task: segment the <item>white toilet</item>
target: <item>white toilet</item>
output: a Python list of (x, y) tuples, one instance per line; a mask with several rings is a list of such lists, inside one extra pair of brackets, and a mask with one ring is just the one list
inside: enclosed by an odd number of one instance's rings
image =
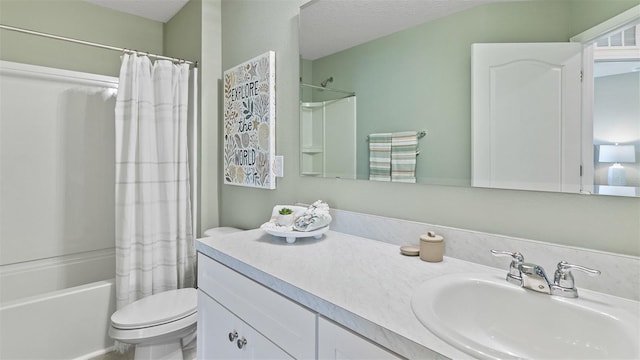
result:
[[(136, 301), (115, 312), (111, 317), (111, 325), (109, 329), (109, 335), (112, 339), (135, 346), (134, 360), (183, 360), (183, 347), (193, 342), (196, 336), (197, 310), (197, 290), (193, 288), (184, 288), (155, 294)], [(220, 227), (206, 230), (203, 234), (207, 237), (220, 237), (242, 230), (229, 227)]]
[(135, 346), (134, 360), (169, 359), (183, 360), (182, 347), (195, 339), (197, 315), (197, 291), (193, 288), (185, 288), (183, 289), (171, 290), (143, 298), (130, 304), (115, 312), (111, 317), (111, 325), (109, 329), (109, 335), (112, 339)]

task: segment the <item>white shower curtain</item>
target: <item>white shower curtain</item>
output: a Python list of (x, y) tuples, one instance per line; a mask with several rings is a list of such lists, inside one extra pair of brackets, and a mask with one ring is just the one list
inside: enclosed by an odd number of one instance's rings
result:
[(117, 308), (149, 295), (173, 289), (194, 286), (195, 250), (191, 218), (187, 133), (189, 76), (189, 65), (160, 60), (152, 64), (148, 57), (124, 53), (121, 69), (115, 114), (116, 118), (116, 288)]

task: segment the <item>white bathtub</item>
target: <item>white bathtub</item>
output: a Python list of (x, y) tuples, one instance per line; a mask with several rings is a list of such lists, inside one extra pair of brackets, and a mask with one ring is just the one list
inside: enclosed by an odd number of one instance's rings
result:
[(115, 311), (115, 289), (113, 277), (115, 273), (113, 249), (109, 249), (62, 257), (0, 267), (0, 291), (2, 295), (0, 303), (0, 359), (62, 359), (87, 358), (101, 354), (111, 349), (113, 344), (107, 333), (111, 314)]

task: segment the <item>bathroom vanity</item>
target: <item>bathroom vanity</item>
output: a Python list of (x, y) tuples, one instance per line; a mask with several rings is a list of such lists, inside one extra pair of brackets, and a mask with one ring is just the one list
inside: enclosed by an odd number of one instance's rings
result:
[(482, 271), (504, 276), (502, 271), (448, 257), (441, 263), (422, 262), (419, 258), (402, 256), (395, 245), (332, 231), (327, 232), (322, 239), (304, 238), (291, 245), (260, 230), (250, 230), (215, 239), (205, 238), (197, 241), (199, 294), (198, 357), (204, 359), (227, 358), (290, 358), (304, 359), (340, 357), (378, 359), (416, 358), (427, 359), (470, 357), (440, 340), (427, 330), (413, 314), (410, 302), (414, 288), (429, 278), (450, 273)]
[[(549, 350), (575, 358), (634, 358), (640, 355), (640, 345), (633, 341), (640, 333), (640, 316), (638, 275), (640, 258), (439, 226), (333, 209), (331, 229), (319, 239), (301, 238), (289, 245), (284, 238), (272, 236), (259, 229), (200, 239), (196, 243), (198, 254), (198, 357), (202, 359), (231, 358), (326, 359), (347, 358), (392, 359), (493, 358), (481, 355), (494, 351), (499, 359), (513, 345), (524, 358), (546, 358)], [(490, 248), (522, 252), (527, 262), (534, 262), (551, 275), (561, 259), (602, 270), (601, 276), (591, 277), (577, 272), (575, 281), (580, 293), (579, 299), (569, 299), (526, 290), (505, 280), (511, 259), (491, 255)], [(445, 256), (443, 262), (431, 263), (401, 255), (398, 245), (417, 244), (419, 235), (433, 230), (445, 238)], [(542, 349), (512, 342), (518, 338), (501, 336), (503, 330), (513, 334), (522, 331), (514, 321), (523, 305), (533, 310), (526, 326), (540, 329)], [(580, 327), (580, 334), (556, 326), (550, 329), (545, 316)], [(435, 309), (436, 321), (424, 316), (430, 309)], [(445, 336), (452, 331), (459, 333), (452, 338)], [(576, 318), (589, 320), (578, 325)], [(568, 348), (563, 339), (575, 344)]]
[(318, 342), (318, 358), (334, 358), (333, 354), (341, 353), (363, 358), (375, 358), (400, 359), (391, 353), (321, 316), (317, 313), (279, 294), (208, 257), (201, 254), (199, 258), (202, 270), (199, 274), (202, 282), (198, 300), (200, 305), (201, 331), (203, 341), (198, 352), (203, 359), (228, 359), (232, 358), (311, 359), (316, 358), (316, 338)]

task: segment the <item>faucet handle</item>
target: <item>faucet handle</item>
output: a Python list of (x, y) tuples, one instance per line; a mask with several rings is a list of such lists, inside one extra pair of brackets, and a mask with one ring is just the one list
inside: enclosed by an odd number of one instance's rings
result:
[[(590, 276), (597, 276), (601, 274), (601, 271), (594, 269), (589, 268), (579, 265), (571, 264), (563, 260), (564, 261), (559, 262), (554, 277), (554, 283), (561, 286), (566, 287), (573, 287), (574, 283), (573, 276), (571, 272), (573, 270), (578, 270), (584, 272)], [(569, 286), (563, 286), (565, 285), (571, 285)]]
[(577, 290), (575, 287), (575, 281), (571, 271), (576, 270), (584, 272), (590, 276), (597, 276), (602, 273), (598, 270), (589, 268), (579, 265), (571, 264), (563, 260), (558, 263), (554, 276), (554, 283), (552, 287), (552, 293), (567, 297), (578, 297)]
[(511, 256), (513, 259), (513, 261), (523, 262), (525, 260), (524, 259), (523, 255), (519, 252), (513, 252), (502, 250), (491, 250), (491, 253), (495, 256)]
[(558, 263), (557, 267), (557, 271), (558, 271), (562, 273), (567, 273), (571, 271), (572, 270), (577, 270), (582, 271), (586, 273), (591, 276), (597, 276), (601, 274), (601, 271), (594, 269), (593, 269), (579, 265), (571, 264), (565, 261), (562, 261)]
[(491, 250), (491, 253), (495, 256), (508, 256), (512, 257), (512, 261), (510, 265), (509, 272), (506, 277), (506, 280), (511, 283), (521, 286), (522, 284), (522, 278), (520, 270), (520, 266), (524, 261), (524, 256), (519, 252), (513, 252), (501, 250)]

